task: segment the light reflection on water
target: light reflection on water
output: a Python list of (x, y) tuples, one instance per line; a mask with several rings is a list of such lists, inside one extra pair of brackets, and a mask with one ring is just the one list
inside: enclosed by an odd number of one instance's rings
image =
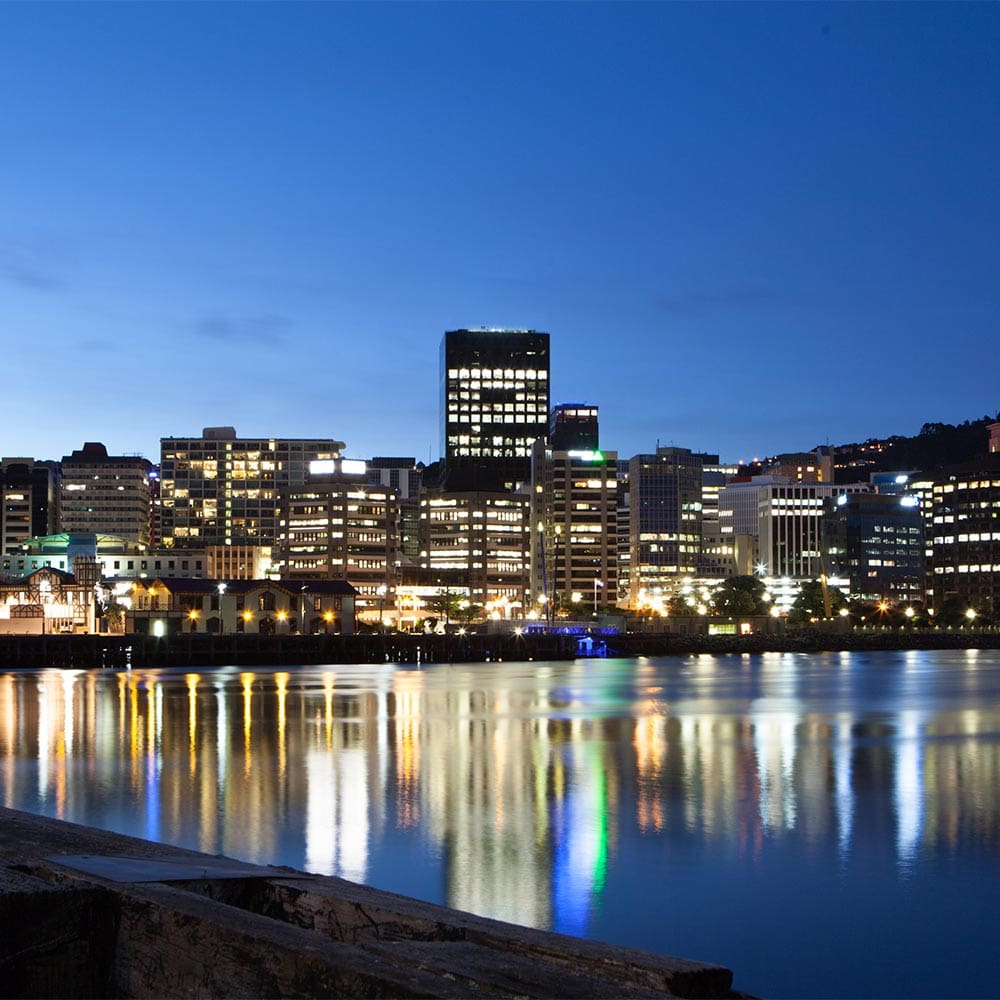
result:
[(1000, 872), (1000, 653), (974, 652), (735, 656), (402, 668), (389, 665), (242, 671), (21, 672), (0, 674), (0, 801), (5, 805), (238, 858), (333, 874), (507, 920), (726, 964), (735, 969), (737, 986), (765, 996), (995, 996), (1000, 991), (990, 929)]

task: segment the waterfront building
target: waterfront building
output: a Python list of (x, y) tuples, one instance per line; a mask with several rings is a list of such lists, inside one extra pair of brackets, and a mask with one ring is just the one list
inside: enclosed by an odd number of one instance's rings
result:
[[(545, 596), (549, 617), (559, 611), (575, 618), (579, 613), (596, 614), (598, 610), (617, 603), (617, 515), (617, 453), (573, 447), (560, 451), (539, 439), (534, 445), (532, 457), (530, 591), (534, 598)], [(596, 439), (589, 435), (573, 438), (564, 428), (560, 440), (569, 445)]]
[(828, 573), (849, 579), (849, 595), (853, 600), (874, 601), (887, 600), (894, 604), (907, 605), (924, 600), (924, 552), (923, 521), (919, 498), (911, 493), (898, 494), (843, 493), (824, 501), (824, 514), (821, 520), (822, 543), (827, 555)]
[(57, 462), (39, 461), (26, 457), (5, 457), (0, 460), (0, 551), (7, 553), (16, 551), (22, 543), (33, 537), (54, 533), (58, 526), (60, 476)]
[(81, 566), (97, 565), (97, 579), (118, 576), (126, 572), (131, 575), (149, 571), (152, 565), (147, 547), (141, 543), (116, 536), (89, 532), (67, 533), (66, 532), (32, 538), (21, 544), (16, 552), (6, 553), (0, 559), (4, 579), (22, 579), (42, 568), (53, 568), (68, 574), (77, 574)]
[(527, 493), (503, 491), (459, 491), (426, 490), (420, 504), (422, 550), (421, 565), (435, 578), (439, 577), (465, 587), (471, 605), (482, 608), (487, 615), (505, 618), (523, 616), (532, 605), (530, 589), (530, 532), (531, 500)]
[(830, 483), (808, 482), (791, 482), (787, 477), (757, 476), (732, 482), (719, 492), (719, 508), (721, 532), (733, 536), (738, 574), (755, 572), (759, 575), (796, 580), (815, 580), (822, 574), (820, 526), (825, 500), (845, 494), (869, 492), (869, 484), (861, 483), (839, 486)]
[(94, 562), (81, 558), (77, 560), (76, 574), (48, 566), (43, 566), (19, 578), (5, 577), (0, 583), (0, 634), (43, 635), (66, 633), (89, 633), (94, 631), (96, 602), (95, 587), (98, 571)]
[(288, 580), (340, 579), (349, 581), (359, 592), (359, 608), (371, 618), (377, 606), (393, 605), (396, 573), (398, 529), (397, 495), (394, 489), (370, 482), (365, 461), (334, 459), (313, 462), (305, 485), (281, 491), (276, 564), (279, 577)]
[(150, 540), (151, 505), (150, 482), (151, 462), (136, 455), (110, 456), (102, 442), (87, 442), (83, 447), (62, 458), (59, 519), (62, 531), (72, 534), (89, 532), (116, 536), (147, 544)]
[(32, 538), (21, 544), (16, 552), (7, 553), (0, 557), (0, 566), (5, 577), (20, 578), (46, 565), (70, 573), (75, 572), (75, 560), (79, 557), (96, 560), (101, 579), (142, 579), (159, 576), (217, 580), (262, 578), (271, 572), (271, 549), (245, 546), (216, 546), (205, 549), (154, 549), (137, 542), (111, 535), (91, 533), (59, 533)]
[(617, 543), (618, 583), (615, 603), (620, 607), (627, 607), (629, 603), (630, 585), (630, 562), (631, 554), (629, 538), (630, 524), (630, 499), (629, 460), (619, 458), (617, 462)]
[(168, 548), (203, 548), (212, 545), (274, 546), (278, 526), (278, 499), (280, 491), (305, 485), (311, 461), (338, 459), (344, 442), (328, 439), (238, 438), (233, 427), (205, 428), (200, 438), (161, 438), (160, 486), (161, 500), (162, 544)]
[(758, 561), (764, 565), (764, 574), (801, 580), (815, 580), (823, 573), (820, 525), (825, 500), (842, 495), (869, 491), (866, 483), (843, 486), (805, 481), (787, 485), (773, 484), (762, 489), (758, 494)]
[(419, 503), (423, 480), (424, 466), (412, 458), (375, 457), (367, 461), (368, 481), (393, 489), (397, 498), (398, 524), (397, 557), (400, 562), (415, 566), (419, 564), (420, 545), (420, 507)]
[(548, 435), (550, 389), (549, 384), (549, 334), (530, 330), (497, 329), (446, 331), (441, 344), (441, 401), (442, 453), (445, 463), (448, 489), (462, 491), (513, 489), (529, 480), (533, 441)]
[(739, 466), (721, 463), (718, 455), (702, 454), (701, 537), (698, 567), (699, 576), (706, 578), (723, 578), (736, 574), (736, 542), (731, 535), (723, 536), (719, 514), (719, 493), (739, 472)]
[(344, 580), (312, 580), (308, 581), (250, 580), (211, 581), (185, 578), (157, 577), (149, 580), (123, 582), (116, 589), (119, 601), (126, 605), (125, 632), (138, 634), (171, 635), (180, 633), (237, 634), (354, 634), (356, 589)]
[(629, 460), (629, 607), (638, 607), (646, 597), (661, 595), (679, 577), (692, 576), (697, 573), (701, 542), (702, 457), (684, 448), (658, 447), (655, 454), (639, 454)]
[(932, 552), (927, 581), (928, 603), (938, 611), (950, 600), (972, 609), (994, 621), (1000, 616), (1000, 454), (988, 454), (979, 461), (936, 473), (931, 496), (931, 529), (929, 548)]

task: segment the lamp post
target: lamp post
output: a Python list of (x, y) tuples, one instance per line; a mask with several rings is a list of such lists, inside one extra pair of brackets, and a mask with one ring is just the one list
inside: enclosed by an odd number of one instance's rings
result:
[(376, 592), (379, 599), (379, 632), (384, 633), (383, 601), (388, 591), (387, 585), (383, 584), (378, 587)]
[(155, 586), (151, 585), (148, 590), (147, 613), (147, 634), (153, 634), (153, 615), (156, 610), (156, 605), (155, 601), (157, 590)]
[(598, 614), (598, 588), (603, 587), (603, 583), (600, 579), (599, 575), (595, 574), (594, 579), (593, 596), (594, 614), (595, 618)]
[(226, 582), (221, 581), (217, 583), (217, 587), (219, 595), (219, 629), (218, 633), (221, 637), (224, 631), (223, 602), (224, 594), (227, 588)]

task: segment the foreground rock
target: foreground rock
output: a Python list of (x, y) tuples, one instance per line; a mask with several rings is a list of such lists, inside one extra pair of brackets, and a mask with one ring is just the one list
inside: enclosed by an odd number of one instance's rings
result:
[(254, 866), (0, 808), (0, 994), (10, 997), (517, 997), (733, 997), (730, 971), (717, 966), (615, 947), (488, 920), (329, 877), (310, 875), (284, 868)]

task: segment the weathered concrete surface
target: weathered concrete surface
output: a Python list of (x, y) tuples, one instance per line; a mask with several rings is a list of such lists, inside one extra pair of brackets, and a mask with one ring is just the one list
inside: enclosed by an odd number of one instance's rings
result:
[(733, 997), (730, 971), (713, 965), (609, 946), (493, 921), (337, 879), (209, 856), (0, 808), (0, 995), (11, 997), (546, 997), (558, 998)]

